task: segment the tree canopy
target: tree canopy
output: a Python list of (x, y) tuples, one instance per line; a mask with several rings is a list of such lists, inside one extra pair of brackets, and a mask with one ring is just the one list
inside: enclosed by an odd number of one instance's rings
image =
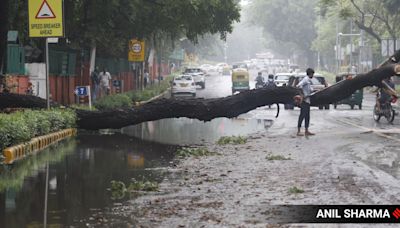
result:
[(250, 9), (252, 16), (251, 20), (255, 24), (260, 26), (264, 29), (264, 33), (268, 36), (272, 37), (274, 40), (287, 43), (293, 46), (298, 50), (305, 52), (310, 61), (312, 60), (312, 55), (311, 50), (312, 42), (316, 37), (315, 23), (316, 19), (315, 9), (317, 1), (313, 0), (294, 1), (292, 0), (254, 0)]
[[(64, 0), (66, 38), (61, 41), (62, 45), (78, 49), (87, 48), (95, 45), (102, 54), (116, 56), (126, 56), (126, 47), (129, 39), (136, 37), (146, 39), (163, 38), (173, 41), (185, 37), (192, 41), (197, 41), (197, 37), (206, 34), (220, 34), (221, 38), (225, 38), (227, 33), (232, 32), (232, 24), (240, 19), (240, 8), (237, 0), (193, 0), (189, 1), (179, 0), (76, 0)], [(19, 31), (21, 40), (25, 44), (39, 45), (40, 40), (29, 39), (27, 28), (28, 21), (27, 12), (27, 1), (15, 0), (4, 0), (1, 5), (9, 9), (7, 13), (8, 21), (0, 21), (0, 27)], [(0, 40), (3, 45), (6, 41), (4, 34)]]

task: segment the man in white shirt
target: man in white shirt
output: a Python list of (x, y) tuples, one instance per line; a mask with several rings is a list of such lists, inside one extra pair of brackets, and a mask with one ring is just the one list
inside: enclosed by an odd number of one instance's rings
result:
[(105, 68), (104, 68), (102, 72), (100, 72), (99, 76), (100, 80), (100, 84), (102, 91), (103, 94), (109, 95), (110, 93), (110, 84), (111, 76), (109, 72), (107, 72)]
[(311, 79), (313, 78), (314, 74), (314, 70), (310, 68), (309, 67), (306, 71), (307, 76), (302, 79), (296, 87), (301, 88), (304, 96), (304, 98), (300, 106), (301, 109), (298, 121), (298, 129), (297, 136), (304, 136), (301, 132), (301, 126), (304, 119), (305, 121), (305, 135), (308, 136), (315, 135), (308, 130), (309, 126), (310, 118), (310, 96), (312, 91), (311, 86), (312, 82)]

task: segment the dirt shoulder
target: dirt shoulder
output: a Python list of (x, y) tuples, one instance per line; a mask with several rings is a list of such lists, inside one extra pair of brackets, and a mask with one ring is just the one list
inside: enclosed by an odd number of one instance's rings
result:
[[(370, 161), (378, 156), (389, 158), (400, 152), (389, 142), (386, 147), (376, 142), (386, 141), (376, 135), (330, 121), (321, 121), (329, 117), (321, 113), (313, 114), (314, 121), (321, 124), (313, 126), (317, 135), (312, 137), (296, 137), (294, 128), (286, 126), (288, 120), (295, 121), (297, 114), (293, 112), (278, 120), (268, 132), (250, 136), (247, 143), (243, 145), (230, 145), (220, 146), (213, 144), (207, 145), (209, 150), (219, 153), (220, 155), (184, 159), (179, 161), (175, 168), (171, 168), (169, 178), (162, 183), (160, 189), (161, 194), (141, 196), (131, 202), (136, 211), (131, 216), (137, 225), (146, 227), (264, 227), (272, 222), (273, 216), (268, 210), (268, 205), (297, 204), (399, 204), (399, 181), (391, 171)], [(280, 156), (289, 160), (269, 160), (273, 156)], [(290, 193), (294, 187), (305, 192), (302, 193)]]

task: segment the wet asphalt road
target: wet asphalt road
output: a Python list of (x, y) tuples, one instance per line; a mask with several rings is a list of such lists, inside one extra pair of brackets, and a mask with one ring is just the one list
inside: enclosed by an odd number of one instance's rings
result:
[[(379, 124), (374, 121), (372, 115), (375, 97), (366, 88), (362, 110), (351, 110), (349, 106), (341, 105), (336, 109), (323, 110), (313, 107), (311, 111), (311, 123), (310, 130), (317, 135), (310, 137), (296, 137), (299, 109), (283, 110), (282, 104), (280, 116), (275, 120), (275, 108), (262, 107), (240, 116), (239, 119), (250, 120), (268, 120), (269, 126), (263, 132), (250, 135), (245, 145), (218, 145), (214, 143), (202, 144), (211, 151), (218, 152), (220, 156), (195, 157), (183, 159), (171, 171), (170, 177), (163, 181), (160, 191), (164, 194), (140, 197), (133, 202), (133, 207), (139, 212), (135, 223), (147, 227), (276, 227), (268, 226), (274, 219), (275, 212), (268, 209), (271, 205), (306, 205), (365, 204), (369, 205), (400, 204), (400, 175), (399, 120), (397, 116), (392, 125), (383, 120)], [(210, 98), (230, 95), (230, 77), (214, 75), (207, 77), (205, 90), (198, 90), (198, 97)], [(340, 224), (304, 225), (291, 224), (282, 227), (352, 227)], [(288, 190), (292, 187), (300, 188), (304, 192), (293, 194)], [(268, 156), (280, 156), (287, 159), (269, 160)], [(243, 126), (236, 126), (235, 132), (241, 132)], [(371, 223), (368, 227), (383, 227)], [(182, 119), (165, 121), (187, 121)], [(257, 72), (252, 72), (253, 79)]]
[[(340, 137), (337, 136), (344, 132), (348, 132), (354, 134), (354, 139), (350, 139), (348, 143), (352, 145), (351, 149), (346, 147), (341, 149), (335, 149), (339, 153), (343, 153), (354, 159), (364, 162), (373, 169), (378, 171), (382, 171), (390, 176), (394, 175), (396, 178), (400, 178), (400, 168), (399, 170), (400, 158), (395, 150), (390, 148), (397, 148), (400, 142), (400, 116), (396, 116), (392, 124), (388, 123), (383, 116), (379, 122), (374, 121), (373, 116), (373, 108), (375, 104), (375, 94), (371, 92), (369, 88), (365, 88), (364, 93), (364, 97), (362, 111), (356, 107), (352, 111), (349, 105), (338, 105), (336, 110), (331, 104), (329, 110), (320, 110), (314, 106), (311, 111), (311, 124), (310, 129), (317, 134), (316, 140), (318, 140), (318, 134), (322, 134), (324, 138), (331, 139), (332, 143)], [(296, 130), (296, 123), (299, 113), (299, 109), (291, 110), (284, 110), (281, 104), (280, 116), (277, 119), (273, 117), (276, 113), (276, 107), (269, 108), (263, 107), (242, 115), (239, 118), (251, 120), (269, 120), (269, 128), (265, 128), (269, 133), (278, 134), (295, 134)], [(197, 89), (197, 97), (210, 98), (227, 96), (231, 95), (231, 80), (230, 76), (214, 75), (206, 77), (206, 90)], [(255, 84), (254, 80), (258, 72), (252, 69), (251, 74), (251, 88), (254, 88)], [(400, 111), (396, 103), (394, 107), (397, 112)], [(329, 148), (330, 142), (324, 142)], [(367, 148), (366, 145), (374, 145)], [(362, 138), (357, 136), (362, 134)]]

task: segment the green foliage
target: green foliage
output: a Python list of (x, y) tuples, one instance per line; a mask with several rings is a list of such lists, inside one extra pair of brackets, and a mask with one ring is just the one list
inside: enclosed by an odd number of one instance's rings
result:
[(111, 181), (111, 199), (115, 200), (118, 199), (123, 199), (125, 196), (125, 192), (126, 194), (127, 189), (124, 183), (120, 181), (113, 181), (115, 180)]
[(9, 146), (28, 141), (33, 137), (43, 135), (60, 130), (68, 128), (75, 128), (76, 116), (74, 111), (67, 109), (51, 109), (53, 110), (37, 111), (28, 110), (9, 114), (0, 114), (0, 150), (1, 150)]
[[(125, 56), (128, 40), (134, 37), (150, 40), (162, 34), (164, 40), (175, 41), (185, 36), (194, 42), (197, 37), (208, 33), (215, 34), (219, 33), (224, 38), (228, 32), (232, 31), (232, 23), (240, 18), (240, 8), (237, 0), (194, 0), (190, 1), (174, 0), (151, 1), (147, 0), (115, 0), (109, 1), (81, 0), (64, 0), (65, 33), (70, 43), (60, 44), (78, 49), (85, 49), (96, 45), (100, 55)], [(8, 1), (10, 3), (9, 12), (10, 29), (18, 30), (23, 43), (40, 43), (35, 40), (29, 40), (27, 32), (27, 1)], [(153, 42), (149, 42), (145, 45), (152, 45)]]
[(289, 193), (291, 194), (295, 194), (304, 193), (304, 190), (296, 187), (296, 186), (289, 188)]
[(101, 110), (110, 110), (118, 108), (129, 108), (133, 106), (133, 101), (136, 102), (146, 101), (166, 91), (170, 86), (169, 80), (170, 82), (171, 77), (168, 77), (159, 84), (155, 84), (147, 87), (141, 91), (136, 91), (126, 92), (126, 93), (107, 96), (100, 98), (94, 105), (96, 109)]
[(224, 136), (220, 138), (216, 143), (219, 145), (233, 144), (235, 145), (239, 144), (243, 144), (247, 143), (247, 138), (240, 136)]
[[(316, 38), (316, 31), (315, 27), (316, 15), (314, 9), (317, 3), (317, 0), (289, 1), (282, 2), (281, 0), (253, 0), (251, 11), (252, 15), (251, 20), (253, 24), (261, 26), (264, 30), (265, 35), (276, 41), (283, 42), (284, 44), (295, 45), (295, 48), (310, 53), (312, 41)], [(286, 49), (289, 45), (284, 45)]]
[(103, 97), (101, 98), (96, 102), (94, 106), (99, 110), (109, 110), (119, 108), (128, 108), (132, 107), (133, 104), (132, 101), (127, 95), (123, 94), (115, 94), (117, 95), (112, 95)]
[(129, 193), (140, 191), (152, 192), (153, 191), (158, 191), (160, 185), (156, 182), (148, 181), (134, 181), (129, 184), (128, 189), (125, 184), (125, 183), (121, 181), (117, 181), (113, 180), (112, 182), (111, 180), (111, 189), (110, 187), (111, 195), (111, 199), (114, 200), (123, 199), (126, 195), (127, 191)]
[(161, 94), (170, 88), (170, 81), (173, 77), (169, 76), (158, 84), (151, 85), (147, 87), (142, 91), (134, 91), (125, 93), (125, 95), (129, 96), (133, 101), (137, 102), (146, 101), (152, 98)]
[(291, 160), (291, 158), (287, 158), (281, 155), (270, 155), (265, 158), (268, 160)]
[(84, 110), (89, 111), (93, 111), (97, 110), (96, 108), (92, 106), (92, 109), (90, 109), (90, 107), (88, 105), (84, 104), (74, 104), (70, 106), (69, 107), (73, 109)]
[(206, 148), (195, 148), (185, 147), (187, 148), (182, 148), (178, 150), (177, 149), (176, 155), (177, 157), (182, 158), (194, 156), (194, 157), (205, 156), (215, 155), (218, 153), (208, 151)]
[(128, 191), (132, 192), (133, 191), (158, 191), (159, 187), (159, 185), (157, 182), (145, 181), (135, 181), (129, 184)]

